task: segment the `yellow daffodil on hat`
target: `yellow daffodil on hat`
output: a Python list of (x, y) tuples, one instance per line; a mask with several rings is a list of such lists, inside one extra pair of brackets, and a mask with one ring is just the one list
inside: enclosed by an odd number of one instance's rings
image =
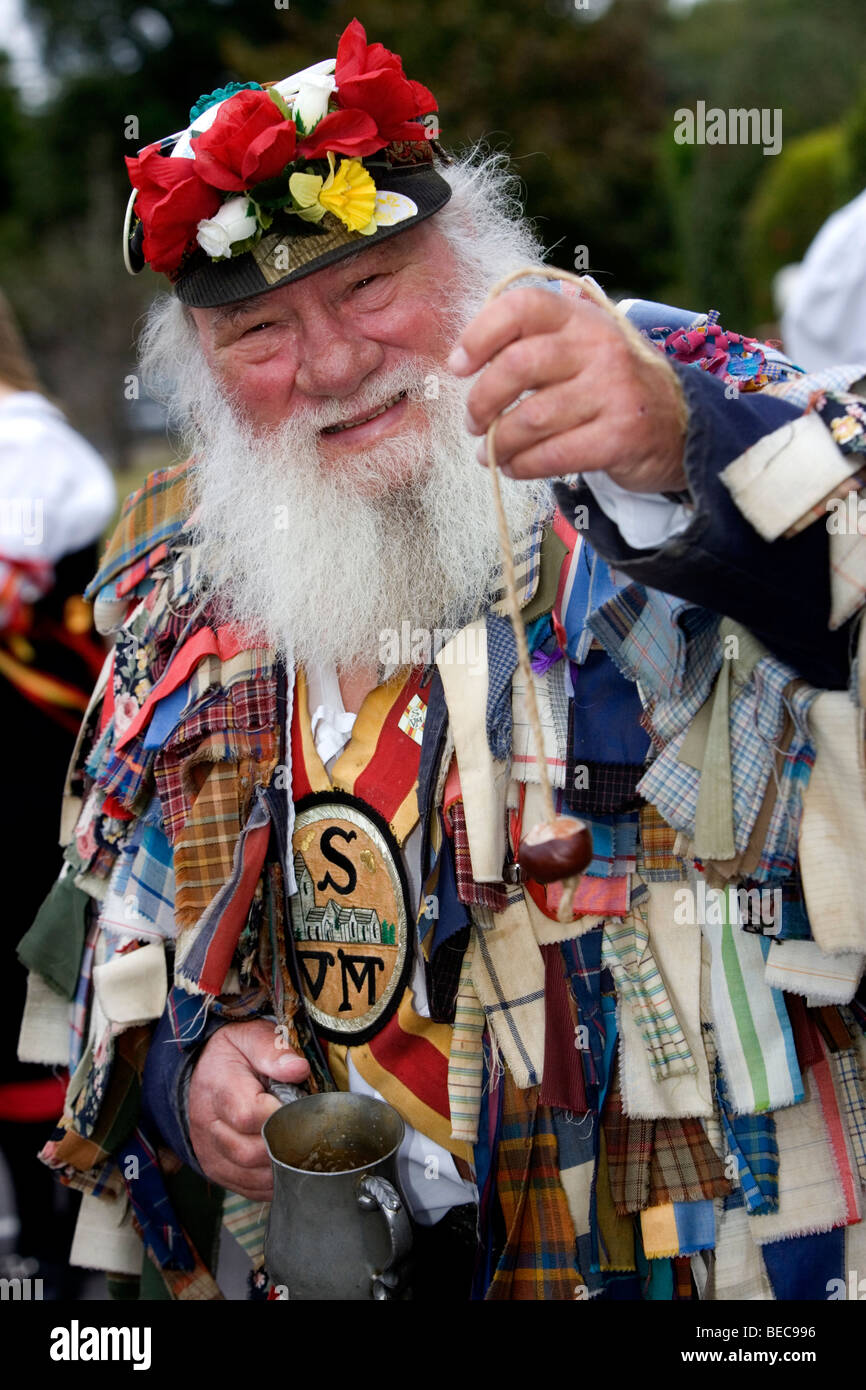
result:
[(333, 151), (327, 154), (330, 172), (327, 178), (307, 173), (294, 173), (289, 180), (289, 189), (300, 217), (309, 221), (319, 221), (326, 211), (331, 212), (348, 228), (363, 235), (371, 235), (376, 231), (378, 223), (376, 213), (377, 190), (374, 181), (358, 159), (342, 159), (337, 168)]

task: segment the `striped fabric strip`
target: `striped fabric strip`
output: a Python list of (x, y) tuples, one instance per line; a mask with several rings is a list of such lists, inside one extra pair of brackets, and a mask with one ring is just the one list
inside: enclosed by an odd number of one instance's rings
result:
[(448, 1067), (448, 1091), (453, 1139), (475, 1143), (478, 1137), (478, 1123), (481, 1101), (483, 1066), (482, 1040), (485, 1022), (483, 1009), (472, 984), (471, 975), (474, 942), (470, 941), (462, 961)]
[[(351, 1059), (359, 1074), (393, 1106), (407, 1123), (458, 1157), (471, 1160), (471, 1150), (465, 1141), (452, 1139), (448, 1079), (448, 1065), (451, 1047), (451, 1027), (415, 1013), (412, 1001), (412, 990), (406, 989), (395, 1014), (368, 1044), (351, 1048)], [(328, 1050), (330, 1068), (340, 1089), (349, 1089), (340, 1078), (341, 1065), (345, 1076), (345, 1049), (340, 1045), (331, 1043)]]
[(640, 1029), (655, 1079), (696, 1073), (697, 1066), (674, 1009), (650, 947), (646, 903), (633, 894), (631, 911), (623, 922), (608, 921), (605, 926), (601, 960), (612, 972), (619, 991), (632, 1011)]
[(793, 1034), (782, 992), (769, 987), (764, 980), (765, 962), (771, 944), (768, 938), (743, 931), (735, 924), (738, 912), (727, 893), (719, 899), (727, 920), (724, 924), (702, 923), (702, 929), (711, 947), (711, 992), (717, 1044), (734, 1114), (753, 1114), (774, 1111), (801, 1101), (805, 1094), (794, 1043)]
[(852, 1224), (861, 1220), (859, 1185), (859, 1176), (855, 1171), (849, 1146), (847, 1129), (835, 1089), (831, 1064), (826, 1048), (822, 1045), (822, 1059), (813, 1065), (811, 1074), (817, 1090), (828, 1136), (846, 1205), (846, 1224)]
[(376, 808), (386, 819), (399, 843), (403, 844), (419, 818), (416, 790), (421, 745), (402, 730), (398, 725), (412, 699), (420, 700), (426, 706), (430, 686), (422, 687), (423, 669), (417, 668), (408, 681), (402, 674), (371, 692), (366, 697), (354, 723), (351, 739), (332, 767), (331, 778), (334, 787), (356, 796)]
[(866, 1187), (866, 1105), (856, 1051), (851, 1049), (835, 1053), (832, 1060), (840, 1095), (844, 1109), (848, 1133), (861, 1185)]
[(773, 1114), (736, 1116), (731, 1112), (723, 1073), (717, 1056), (715, 1062), (716, 1096), (725, 1146), (727, 1154), (736, 1158), (740, 1187), (748, 1212), (758, 1214), (768, 1214), (778, 1209), (778, 1181), (779, 1159), (775, 1122)]
[(222, 1224), (235, 1238), (247, 1254), (254, 1269), (262, 1268), (264, 1262), (264, 1247), (270, 1204), (248, 1199), (239, 1194), (226, 1191), (224, 1199)]

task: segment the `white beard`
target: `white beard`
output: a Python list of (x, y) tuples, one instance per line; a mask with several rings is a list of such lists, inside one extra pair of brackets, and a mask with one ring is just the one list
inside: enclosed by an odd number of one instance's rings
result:
[[(465, 402), (471, 385), (422, 362), (377, 375), (368, 389), (258, 433), (238, 420), (210, 377), (198, 379), (192, 486), (202, 563), (213, 581), (220, 620), (233, 620), (301, 665), (334, 663), (343, 670), (364, 666), (393, 667), (394, 635), (421, 629), (438, 645), (434, 633), (456, 629), (479, 614), (499, 571), (499, 550), (490, 479), (475, 457), (477, 442), (464, 428)], [(423, 407), (427, 423), (359, 451), (345, 466), (323, 465), (316, 439), (321, 428), (371, 409), (402, 390)], [(548, 485), (501, 479), (511, 535), (517, 541), (550, 506)], [(439, 397), (427, 396), (436, 381)]]

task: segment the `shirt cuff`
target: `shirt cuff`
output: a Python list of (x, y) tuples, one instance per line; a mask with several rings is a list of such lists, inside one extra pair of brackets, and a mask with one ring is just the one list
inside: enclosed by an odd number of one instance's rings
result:
[(604, 513), (617, 527), (624, 541), (633, 549), (657, 549), (685, 531), (694, 517), (694, 510), (659, 493), (640, 493), (627, 490), (607, 476), (603, 471), (580, 475), (582, 480), (590, 490)]

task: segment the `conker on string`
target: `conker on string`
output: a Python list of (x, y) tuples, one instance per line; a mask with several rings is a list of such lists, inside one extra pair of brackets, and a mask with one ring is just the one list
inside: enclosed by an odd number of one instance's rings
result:
[(519, 861), (523, 875), (542, 885), (571, 878), (584, 872), (592, 860), (593, 849), (591, 832), (586, 823), (574, 817), (559, 815), (554, 820), (543, 822), (532, 828), (519, 844)]

